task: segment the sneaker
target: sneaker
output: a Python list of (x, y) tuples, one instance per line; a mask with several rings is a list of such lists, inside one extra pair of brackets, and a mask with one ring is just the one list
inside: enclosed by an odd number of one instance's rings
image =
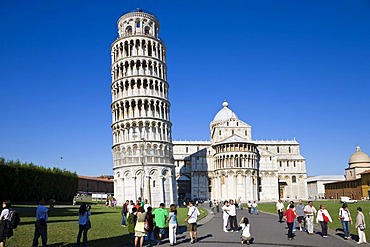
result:
[(224, 230), (224, 232), (229, 232), (226, 230)]
[(191, 240), (190, 243), (193, 244), (196, 242), (193, 240)]
[(300, 227), (300, 231), (303, 231), (302, 227)]
[(324, 235), (323, 238), (327, 238), (327, 235)]
[(235, 232), (239, 232), (237, 229)]
[(229, 232), (234, 232), (234, 230), (230, 230)]

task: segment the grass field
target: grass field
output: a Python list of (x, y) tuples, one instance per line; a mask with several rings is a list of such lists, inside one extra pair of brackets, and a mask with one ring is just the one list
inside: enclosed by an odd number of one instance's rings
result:
[[(339, 209), (342, 205), (338, 200), (319, 200), (313, 201), (313, 205), (317, 211), (320, 207), (320, 204), (324, 204), (326, 208), (331, 216), (334, 222), (328, 224), (329, 228), (334, 230), (337, 229), (342, 229), (341, 221), (338, 219)], [(353, 223), (350, 228), (350, 233), (357, 236), (357, 230), (354, 226), (356, 219), (357, 211), (357, 207), (361, 207), (365, 216), (366, 225), (370, 227), (370, 214), (369, 216), (370, 208), (370, 202), (366, 201), (359, 201), (358, 203), (352, 204), (347, 204), (350, 211)], [(259, 210), (265, 212), (276, 213), (275, 203), (261, 203), (257, 205)], [(370, 233), (370, 229), (366, 227), (365, 232), (368, 237)], [(285, 207), (287, 207), (288, 203), (284, 203)], [(305, 206), (308, 202), (304, 202)], [(316, 224), (316, 217), (315, 222)], [(294, 202), (297, 203), (299, 202)]]
[[(90, 221), (91, 220), (92, 227), (88, 233), (88, 241), (90, 247), (99, 246), (115, 246), (129, 242), (127, 227), (121, 227), (121, 208), (106, 208), (104, 205), (92, 204)], [(65, 246), (69, 247), (76, 246), (76, 241), (78, 230), (78, 213), (79, 205), (75, 206), (67, 206), (61, 208), (57, 207), (50, 211), (48, 225), (48, 246), (52, 247), (61, 246)], [(13, 205), (13, 208), (19, 212), (21, 217), (21, 221), (17, 229), (14, 230), (14, 234), (6, 243), (6, 247), (14, 247), (31, 246), (34, 232), (35, 214), (36, 206), (22, 205)], [(187, 208), (178, 208), (178, 221), (180, 227), (185, 225), (184, 219), (186, 218)], [(199, 207), (200, 218), (206, 217), (207, 211)], [(41, 237), (39, 242), (41, 246)]]

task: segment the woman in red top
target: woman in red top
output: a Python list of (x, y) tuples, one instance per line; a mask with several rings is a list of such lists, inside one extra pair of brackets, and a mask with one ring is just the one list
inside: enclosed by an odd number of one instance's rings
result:
[(293, 236), (293, 224), (295, 220), (296, 216), (296, 214), (293, 210), (294, 206), (292, 203), (286, 211), (285, 211), (283, 216), (285, 217), (287, 222), (288, 228), (288, 240), (290, 240), (294, 239)]

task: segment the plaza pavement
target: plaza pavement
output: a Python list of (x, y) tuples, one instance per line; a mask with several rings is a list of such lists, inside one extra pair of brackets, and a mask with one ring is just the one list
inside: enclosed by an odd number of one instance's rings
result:
[[(291, 241), (287, 240), (287, 234), (286, 223), (278, 223), (276, 215), (265, 213), (261, 213), (258, 215), (249, 215), (247, 210), (237, 210), (237, 221), (239, 222), (241, 217), (246, 216), (249, 218), (251, 226), (251, 233), (254, 238), (254, 242), (249, 246), (285, 246), (290, 247), (294, 246), (305, 247), (312, 247), (321, 246), (328, 247), (365, 246), (369, 245), (357, 245), (355, 240), (344, 240), (342, 237), (342, 232), (336, 232), (333, 230), (329, 229), (327, 238), (322, 238), (320, 234), (321, 229), (322, 228), (315, 224), (315, 235), (308, 235), (307, 233), (298, 231), (296, 233), (295, 239)], [(190, 240), (185, 226), (178, 229), (177, 240), (176, 246), (223, 247), (241, 245), (240, 240), (241, 232), (223, 232), (222, 227), (222, 212), (213, 215), (209, 212), (207, 216), (198, 222), (198, 241), (194, 244), (190, 244)], [(170, 245), (167, 236), (160, 246), (166, 247)], [(153, 243), (147, 243), (143, 246), (157, 246)], [(185, 219), (178, 219), (179, 221), (183, 221)], [(209, 207), (205, 208), (209, 211)]]

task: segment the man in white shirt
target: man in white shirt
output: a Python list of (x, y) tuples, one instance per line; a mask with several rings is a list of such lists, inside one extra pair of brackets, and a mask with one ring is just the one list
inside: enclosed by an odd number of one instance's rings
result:
[(282, 223), (283, 216), (284, 210), (284, 203), (283, 205), (282, 200), (279, 199), (277, 203), (276, 204), (276, 211), (278, 215), (279, 219), (278, 222), (281, 223)]
[(187, 227), (191, 241), (191, 244), (194, 244), (197, 240), (197, 218), (200, 214), (197, 208), (194, 206), (193, 201), (189, 201), (189, 207), (187, 216), (185, 220), (186, 223), (186, 221), (188, 222)]
[(234, 200), (230, 199), (229, 202), (230, 203), (229, 206), (229, 224), (230, 230), (231, 232), (236, 231), (237, 233), (238, 229), (236, 211), (236, 206), (235, 208)]
[(149, 204), (147, 199), (145, 199), (144, 202), (144, 209), (146, 213), (148, 208), (148, 207), (152, 206)]
[(312, 235), (314, 234), (313, 229), (314, 229), (313, 226), (314, 218), (317, 212), (317, 211), (313, 206), (312, 200), (307, 203), (309, 204), (305, 206), (304, 211), (304, 212), (306, 216), (307, 230), (308, 234)]

